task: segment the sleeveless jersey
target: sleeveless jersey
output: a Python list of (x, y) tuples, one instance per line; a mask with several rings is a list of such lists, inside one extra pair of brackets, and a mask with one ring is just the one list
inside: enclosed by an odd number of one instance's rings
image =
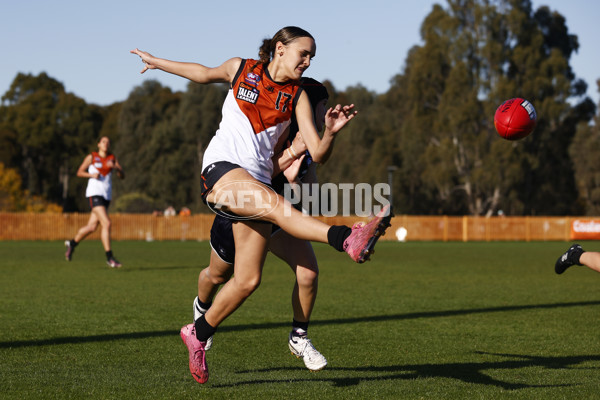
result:
[(273, 170), (272, 158), (275, 145), (290, 123), (291, 117), (301, 90), (298, 81), (276, 82), (272, 80), (266, 68), (255, 60), (247, 59), (242, 61), (240, 67), (233, 80), (222, 109), (222, 120), (215, 135), (204, 153), (202, 170), (214, 162), (226, 161), (236, 164), (245, 169), (255, 178), (264, 183), (270, 183)]
[[(97, 152), (91, 152), (92, 162), (88, 168), (88, 173), (92, 174), (96, 173), (100, 174), (97, 179), (91, 178), (88, 180), (88, 184), (86, 190), (86, 197), (101, 196), (110, 201), (112, 193), (112, 171), (115, 160), (115, 156), (111, 153), (105, 157), (101, 157)], [(108, 162), (112, 162), (110, 167)]]

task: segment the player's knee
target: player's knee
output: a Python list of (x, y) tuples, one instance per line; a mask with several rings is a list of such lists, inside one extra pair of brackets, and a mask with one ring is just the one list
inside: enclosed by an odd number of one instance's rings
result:
[(298, 267), (296, 270), (296, 278), (297, 282), (300, 287), (312, 287), (316, 284), (318, 280), (318, 276), (319, 272), (318, 267), (312, 268)]
[(231, 274), (227, 274), (217, 273), (211, 271), (211, 272), (207, 274), (208, 277), (210, 282), (214, 285), (220, 285), (226, 283), (229, 279)]
[(288, 214), (285, 211), (284, 206), (282, 201), (275, 201), (273, 202), (270, 198), (268, 202), (266, 199), (264, 204), (268, 204), (271, 211), (261, 216), (264, 221), (278, 225), (282, 225), (284, 216), (285, 218)]
[(238, 282), (238, 288), (240, 292), (244, 297), (248, 297), (260, 286), (261, 280), (260, 276), (251, 279), (247, 279), (242, 282)]

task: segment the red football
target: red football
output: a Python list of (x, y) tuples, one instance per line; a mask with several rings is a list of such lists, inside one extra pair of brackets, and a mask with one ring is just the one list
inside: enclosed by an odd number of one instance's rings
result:
[(536, 124), (537, 118), (535, 109), (530, 102), (522, 98), (514, 98), (506, 101), (499, 106), (495, 113), (494, 119), (494, 123), (496, 130), (501, 137), (508, 140), (516, 140), (524, 138), (532, 132)]

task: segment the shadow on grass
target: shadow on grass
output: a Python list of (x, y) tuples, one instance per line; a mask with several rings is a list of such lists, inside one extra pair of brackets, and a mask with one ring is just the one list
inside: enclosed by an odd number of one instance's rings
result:
[(109, 334), (82, 336), (60, 337), (47, 339), (35, 340), (12, 341), (0, 342), (0, 349), (8, 348), (31, 347), (51, 346), (69, 344), (79, 344), (99, 342), (107, 342), (121, 340), (131, 340), (151, 338), (178, 335), (180, 331), (176, 330), (166, 330), (162, 331), (138, 332), (115, 334)]
[[(360, 367), (345, 368), (341, 367), (329, 367), (318, 373), (319, 377), (303, 379), (293, 379), (292, 382), (329, 382), (337, 387), (357, 386), (362, 382), (368, 382), (394, 380), (408, 380), (434, 378), (447, 378), (461, 381), (466, 383), (493, 386), (507, 390), (514, 390), (526, 388), (553, 387), (561, 387), (574, 386), (565, 384), (547, 385), (532, 385), (521, 383), (512, 383), (495, 379), (483, 372), (487, 370), (516, 370), (524, 368), (539, 367), (550, 369), (574, 369), (580, 364), (590, 361), (600, 361), (600, 355), (541, 357), (524, 355), (475, 352), (477, 354), (514, 359), (508, 360), (477, 362), (403, 365)], [(216, 385), (210, 387), (223, 388), (247, 385), (289, 383), (291, 379), (251, 379), (230, 384)], [(239, 374), (283, 371), (287, 370), (294, 371), (301, 368), (270, 368), (261, 370), (238, 371)], [(363, 376), (341, 378), (335, 377), (328, 377), (329, 372), (347, 372), (353, 374), (359, 373)]]
[[(600, 301), (586, 301), (582, 302), (568, 302), (548, 304), (504, 306), (500, 307), (491, 307), (461, 310), (455, 310), (420, 312), (401, 314), (382, 315), (361, 317), (311, 321), (311, 326), (320, 325), (334, 325), (370, 322), (378, 322), (404, 320), (423, 318), (430, 318), (466, 315), (539, 309), (548, 309), (600, 305)], [(25, 340), (9, 341), (0, 342), (0, 349), (26, 347), (33, 347), (96, 342), (106, 342), (120, 340), (142, 339), (167, 336), (178, 335), (179, 330), (156, 331), (80, 336)], [(219, 327), (219, 332), (231, 332), (251, 330), (264, 330), (289, 327), (289, 321), (279, 322), (225, 326)]]
[(147, 267), (139, 266), (128, 267), (126, 266), (118, 270), (120, 274), (121, 273), (139, 272), (142, 271), (146, 272), (147, 271), (162, 271), (179, 270), (196, 269), (200, 269), (200, 270), (205, 268), (205, 266), (199, 266), (201, 267), (195, 266), (157, 266)]
[[(427, 318), (457, 316), (503, 312), (518, 311), (536, 309), (548, 309), (572, 307), (589, 306), (600, 305), (600, 301), (585, 301), (583, 302), (568, 302), (547, 304), (504, 306), (457, 310), (435, 311), (416, 312), (412, 313), (370, 316), (350, 318), (343, 318), (331, 320), (315, 320), (310, 322), (311, 326), (320, 325), (331, 325), (371, 322), (394, 321)], [(252, 324), (221, 327), (218, 331), (235, 331), (253, 329), (269, 329), (283, 326), (288, 327), (289, 323)]]
[[(501, 370), (516, 371), (524, 368), (537, 367), (549, 369), (577, 369), (582, 363), (600, 361), (600, 355), (581, 355), (544, 357), (514, 354), (489, 353), (477, 351), (479, 355), (498, 358), (498, 360), (489, 361), (456, 363), (392, 365), (388, 366), (344, 367), (329, 367), (308, 378), (256, 379), (256, 373), (272, 374), (277, 371), (307, 371), (299, 367), (285, 367), (238, 371), (237, 374), (254, 374), (252, 378), (226, 384), (208, 385), (214, 388), (224, 388), (268, 384), (283, 384), (309, 382), (322, 382), (329, 383), (336, 387), (344, 387), (357, 386), (364, 382), (371, 382), (395, 380), (408, 380), (434, 378), (447, 378), (467, 383), (491, 386), (507, 390), (515, 390), (527, 388), (556, 387), (575, 386), (571, 384), (539, 385), (521, 383), (513, 383), (497, 379), (484, 372)], [(438, 311), (325, 320), (311, 322), (312, 325), (332, 325), (442, 317), (538, 309), (548, 309), (600, 305), (600, 301), (579, 302), (491, 307), (474, 309)], [(119, 340), (135, 340), (178, 335), (178, 330), (155, 331), (52, 338), (39, 340), (6, 341), (0, 343), (0, 349), (13, 349), (23, 347), (51, 346), (69, 344), (80, 344), (96, 342), (107, 342)], [(230, 332), (257, 329), (270, 329), (288, 327), (289, 322), (281, 323), (251, 324), (219, 327), (220, 332)], [(348, 376), (339, 378), (340, 373)]]

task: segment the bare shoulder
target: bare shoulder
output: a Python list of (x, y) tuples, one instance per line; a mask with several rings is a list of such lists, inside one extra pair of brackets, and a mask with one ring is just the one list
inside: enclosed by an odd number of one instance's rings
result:
[(227, 70), (227, 74), (229, 78), (230, 83), (239, 69), (240, 66), (242, 62), (242, 58), (238, 57), (235, 57), (228, 60), (223, 63)]
[(220, 65), (214, 68), (208, 68), (206, 71), (206, 81), (201, 83), (216, 82), (227, 82), (231, 83), (241, 64), (242, 59), (238, 57), (234, 57), (225, 61)]
[(84, 158), (83, 163), (90, 164), (91, 164), (92, 160), (92, 154), (89, 154)]

